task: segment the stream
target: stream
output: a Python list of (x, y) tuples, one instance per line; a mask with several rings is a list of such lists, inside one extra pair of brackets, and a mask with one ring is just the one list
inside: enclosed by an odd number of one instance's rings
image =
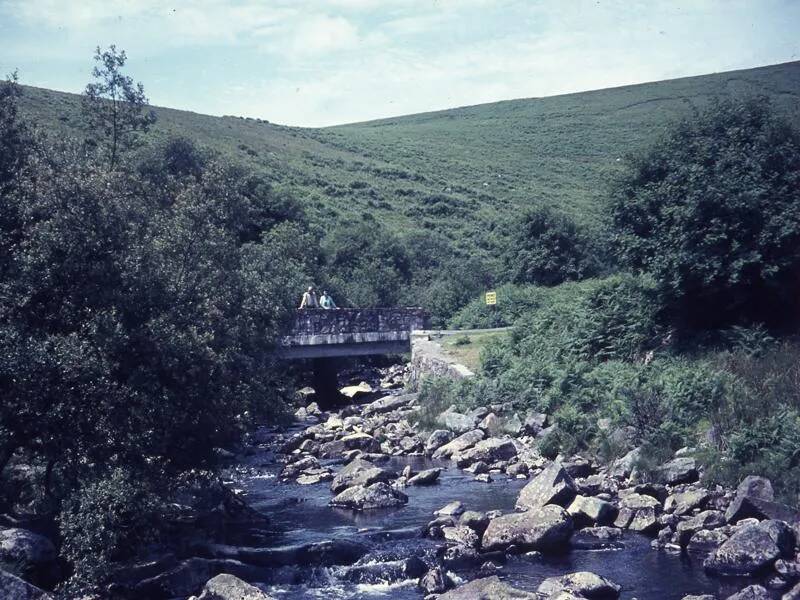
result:
[[(406, 488), (409, 502), (400, 508), (357, 512), (328, 507), (331, 496), (328, 484), (307, 485), (279, 482), (277, 477), (282, 465), (266, 444), (260, 444), (235, 470), (230, 479), (249, 504), (270, 517), (273, 529), (269, 539), (260, 542), (271, 547), (347, 538), (368, 545), (370, 552), (356, 564), (373, 564), (415, 556), (432, 565), (435, 561), (437, 548), (442, 542), (421, 537), (420, 529), (433, 518), (433, 512), (453, 500), (461, 500), (469, 510), (485, 511), (492, 510), (512, 511), (519, 491), (528, 481), (500, 476), (490, 483), (480, 483), (447, 461), (435, 461), (422, 456), (395, 457), (383, 466), (399, 472), (408, 464), (416, 471), (436, 466), (445, 468), (436, 485)], [(714, 594), (718, 599), (734, 593), (752, 581), (708, 577), (703, 570), (701, 558), (651, 549), (649, 537), (625, 532), (619, 548), (598, 550), (573, 549), (561, 555), (512, 556), (493, 573), (488, 573), (472, 568), (451, 570), (457, 582), (495, 573), (505, 582), (519, 588), (533, 591), (544, 578), (577, 571), (592, 571), (622, 586), (621, 598), (679, 600), (688, 594)], [(424, 597), (414, 579), (384, 580), (379, 576), (354, 577), (343, 567), (289, 567), (275, 570), (273, 580), (259, 586), (276, 598), (292, 599), (311, 598), (341, 599), (372, 598), (418, 599)], [(339, 466), (341, 461), (332, 460), (322, 463)], [(261, 432), (263, 440), (274, 434)]]

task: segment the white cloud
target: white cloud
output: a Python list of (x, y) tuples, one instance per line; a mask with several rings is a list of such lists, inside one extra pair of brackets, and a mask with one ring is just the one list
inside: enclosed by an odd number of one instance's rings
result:
[(301, 20), (292, 30), (290, 36), (290, 50), (296, 54), (315, 54), (352, 48), (358, 44), (358, 32), (356, 27), (346, 19), (342, 17), (317, 16)]

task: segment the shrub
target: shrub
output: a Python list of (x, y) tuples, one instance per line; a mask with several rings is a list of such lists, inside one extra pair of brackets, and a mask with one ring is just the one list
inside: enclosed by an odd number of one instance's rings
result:
[(62, 554), (72, 565), (75, 572), (73, 585), (77, 588), (88, 582), (98, 582), (109, 574), (109, 564), (133, 557), (146, 546), (158, 539), (160, 518), (163, 507), (159, 496), (150, 491), (147, 482), (122, 469), (115, 469), (106, 477), (87, 483), (76, 492), (65, 505), (60, 517), (60, 532), (63, 540)]
[(538, 208), (526, 212), (512, 227), (512, 232), (504, 254), (505, 267), (510, 280), (517, 284), (532, 284), (549, 286), (594, 275), (598, 269), (588, 239), (570, 218), (545, 208)]
[(646, 154), (632, 160), (628, 173), (619, 181), (611, 206), (615, 231), (615, 244), (623, 261), (631, 267), (652, 273), (663, 292), (673, 319), (683, 329), (710, 329), (738, 323), (762, 322), (777, 326), (797, 320), (796, 302), (800, 268), (800, 135), (773, 115), (767, 99), (760, 98), (747, 101), (714, 102), (706, 111), (673, 127), (671, 131)]

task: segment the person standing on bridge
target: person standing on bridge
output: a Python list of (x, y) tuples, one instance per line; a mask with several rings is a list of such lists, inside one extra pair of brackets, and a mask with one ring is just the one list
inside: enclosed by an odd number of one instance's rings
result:
[(319, 301), (320, 307), (324, 309), (334, 309), (338, 308), (334, 302), (332, 298), (327, 291), (323, 291), (322, 295)]
[(301, 300), (300, 309), (309, 308), (319, 308), (318, 300), (315, 292), (313, 286), (309, 286), (307, 291), (303, 295)]

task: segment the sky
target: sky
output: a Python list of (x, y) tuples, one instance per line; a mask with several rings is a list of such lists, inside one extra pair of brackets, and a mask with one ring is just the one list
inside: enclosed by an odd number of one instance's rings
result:
[(143, 83), (151, 104), (210, 114), (257, 117), (281, 124), (316, 127), (517, 98), (545, 96), (800, 60), (800, 0), (264, 0), (169, 2), (162, 0), (0, 0), (0, 75), (18, 70), (21, 83), (79, 94), (90, 79), (94, 48), (114, 44), (128, 52), (127, 73)]

